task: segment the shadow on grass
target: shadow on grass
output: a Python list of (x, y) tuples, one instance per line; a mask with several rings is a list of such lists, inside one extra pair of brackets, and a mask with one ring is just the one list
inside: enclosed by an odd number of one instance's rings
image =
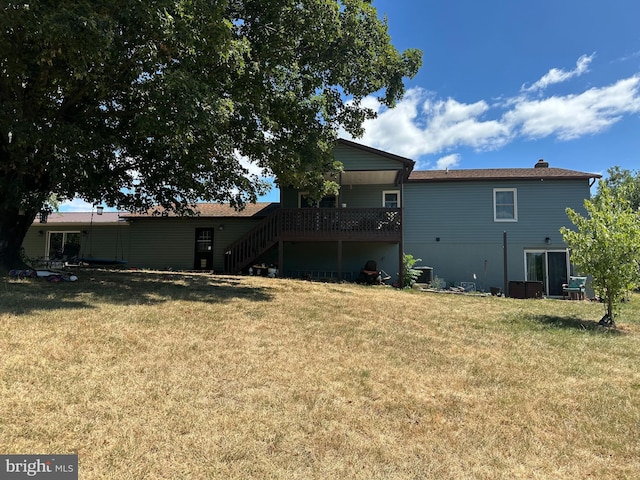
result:
[(535, 322), (547, 326), (560, 329), (575, 330), (580, 330), (598, 333), (616, 335), (622, 334), (622, 332), (616, 328), (606, 327), (599, 324), (598, 321), (586, 320), (575, 317), (565, 317), (550, 315), (534, 315), (529, 318)]
[(211, 275), (167, 272), (113, 271), (87, 269), (78, 273), (79, 281), (51, 283), (42, 278), (0, 281), (0, 313), (20, 315), (36, 310), (77, 309), (95, 308), (93, 303), (107, 303), (119, 305), (152, 305), (170, 301), (186, 301), (223, 303), (236, 299), (251, 301), (269, 301), (272, 297), (265, 288), (253, 286), (236, 277)]

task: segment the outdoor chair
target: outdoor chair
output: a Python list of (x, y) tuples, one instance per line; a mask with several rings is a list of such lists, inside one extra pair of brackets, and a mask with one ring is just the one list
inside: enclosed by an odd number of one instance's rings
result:
[(585, 288), (587, 277), (575, 276), (570, 276), (568, 284), (562, 284), (563, 298), (583, 300), (585, 295)]
[(385, 281), (390, 279), (390, 276), (383, 271), (377, 269), (377, 264), (374, 260), (370, 260), (366, 262), (366, 263), (360, 274), (360, 283), (373, 285), (376, 284), (383, 284)]

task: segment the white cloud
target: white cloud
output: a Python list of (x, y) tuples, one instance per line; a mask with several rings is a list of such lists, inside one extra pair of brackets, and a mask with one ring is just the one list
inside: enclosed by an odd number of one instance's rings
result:
[(269, 178), (265, 175), (265, 171), (259, 166), (255, 163), (250, 161), (248, 157), (241, 155), (237, 150), (234, 155), (238, 161), (243, 168), (245, 168), (250, 176), (252, 175), (262, 179), (263, 180), (268, 180)]
[(589, 56), (583, 55), (577, 60), (575, 69), (568, 72), (561, 69), (553, 68), (546, 74), (529, 87), (522, 86), (521, 90), (527, 92), (542, 90), (550, 85), (560, 83), (568, 80), (574, 77), (579, 76), (589, 71), (589, 66), (595, 55), (595, 53)]
[(401, 102), (393, 109), (384, 109), (380, 105), (372, 106), (369, 102), (368, 106), (378, 112), (377, 119), (365, 121), (365, 135), (357, 141), (410, 158), (428, 154), (436, 154), (456, 147), (465, 145), (480, 149), (502, 145), (509, 134), (508, 129), (497, 120), (484, 120), (480, 118), (491, 108), (484, 100), (471, 104), (461, 103), (453, 99), (441, 100), (434, 100), (430, 94), (419, 88), (409, 89)]
[(461, 156), (458, 154), (451, 154), (440, 158), (436, 163), (436, 169), (442, 170), (455, 167), (459, 165)]
[[(69, 201), (60, 202), (59, 207), (59, 212), (91, 212), (94, 205), (83, 200), (78, 198), (74, 198), (73, 200)], [(102, 205), (105, 212), (116, 212), (119, 210), (113, 207), (109, 207), (103, 204)]]
[(574, 94), (561, 97), (551, 97), (540, 100), (529, 100), (523, 97), (514, 103), (512, 109), (504, 115), (503, 121), (513, 129), (519, 129), (520, 135), (531, 138), (540, 138), (550, 136), (554, 136), (561, 140), (569, 140), (603, 131), (621, 119), (623, 115), (640, 112), (640, 75), (621, 80), (614, 84), (606, 87), (590, 89), (580, 94)]
[[(530, 139), (552, 137), (564, 141), (602, 132), (628, 115), (640, 113), (640, 74), (619, 80), (613, 84), (563, 96), (543, 96), (542, 91), (546, 87), (587, 73), (595, 54), (582, 56), (577, 60), (575, 69), (568, 72), (554, 68), (528, 88), (522, 87), (517, 95), (491, 102), (482, 99), (472, 103), (463, 103), (451, 98), (439, 99), (435, 93), (419, 88), (410, 88), (394, 109), (385, 108), (373, 96), (365, 98), (361, 104), (378, 113), (378, 118), (364, 122), (365, 134), (357, 142), (420, 161), (422, 155), (437, 155), (436, 169), (459, 167), (463, 157), (454, 151), (459, 148), (472, 148), (476, 150), (495, 150), (521, 138)], [(90, 211), (91, 205), (78, 199), (62, 204), (64, 211)], [(262, 169), (239, 156), (239, 160), (250, 173), (265, 178)], [(340, 137), (349, 138), (345, 131), (339, 131)], [(429, 167), (421, 164), (420, 169)]]
[(92, 204), (78, 198), (74, 198), (73, 200), (69, 201), (61, 202), (58, 209), (62, 212), (90, 212), (92, 208)]
[(372, 97), (367, 97), (362, 104), (377, 112), (379, 117), (364, 122), (365, 134), (359, 141), (366, 144), (374, 145), (378, 148), (404, 156), (412, 157), (421, 155), (424, 142), (422, 130), (417, 123), (418, 115), (418, 108), (424, 99), (425, 92), (418, 88), (407, 90), (404, 98), (392, 109), (385, 108)]
[[(603, 132), (626, 116), (640, 113), (640, 74), (619, 80), (612, 84), (562, 96), (539, 96), (543, 86), (586, 73), (593, 56), (584, 55), (576, 62), (576, 69), (569, 72), (553, 69), (531, 87), (515, 96), (490, 103), (484, 100), (471, 103), (462, 103), (452, 98), (438, 99), (435, 94), (420, 88), (410, 88), (395, 109), (387, 109), (376, 102), (374, 98), (366, 98), (367, 106), (378, 112), (378, 118), (365, 122), (365, 135), (358, 141), (370, 146), (418, 160), (422, 155), (441, 155), (442, 166), (455, 159), (455, 167), (461, 162), (461, 157), (455, 157), (457, 148), (471, 148), (477, 150), (495, 150), (519, 139), (535, 139), (550, 137), (563, 141)], [(536, 90), (535, 99), (530, 95), (532, 90)]]

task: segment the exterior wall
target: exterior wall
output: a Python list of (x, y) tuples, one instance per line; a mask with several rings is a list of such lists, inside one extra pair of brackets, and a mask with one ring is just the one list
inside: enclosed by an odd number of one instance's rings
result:
[[(196, 228), (213, 228), (213, 270), (221, 273), (224, 269), (224, 251), (228, 246), (254, 226), (262, 218), (254, 219), (236, 218), (232, 219), (194, 218), (136, 218), (131, 224), (129, 254), (130, 266), (140, 268), (190, 270), (194, 268), (195, 241), (195, 234)], [(218, 228), (222, 225), (223, 229)]]
[[(343, 185), (341, 189), (338, 202), (347, 204), (347, 208), (369, 208), (374, 207), (378, 208), (383, 206), (383, 191), (400, 191), (400, 187), (389, 185)], [(298, 208), (298, 191), (291, 188), (281, 188), (281, 204), (283, 208)]]
[(29, 230), (23, 242), (24, 253), (28, 258), (39, 259), (45, 257), (48, 232), (80, 232), (80, 248), (79, 257), (129, 261), (128, 254), (128, 248), (130, 241), (129, 235), (130, 230), (125, 222), (121, 225), (100, 225), (78, 224), (74, 225), (34, 224)]
[[(344, 171), (359, 171), (400, 170), (403, 166), (401, 162), (364, 150), (341, 144), (337, 144), (334, 150), (334, 157), (343, 164)], [(387, 190), (399, 190), (399, 187), (392, 185), (353, 185), (343, 184), (341, 190), (338, 204), (346, 203), (349, 208), (382, 207), (382, 191)], [(298, 191), (285, 187), (280, 187), (281, 193), (280, 202), (283, 208), (298, 208)]]
[(391, 185), (357, 185), (351, 186), (347, 185), (343, 185), (341, 191), (341, 202), (346, 203), (349, 208), (383, 207), (383, 191), (396, 191), (400, 192), (400, 187)]
[[(589, 197), (589, 186), (586, 180), (555, 180), (551, 181), (498, 181), (409, 183), (404, 186), (405, 211), (404, 216), (405, 234), (404, 251), (422, 259), (420, 264), (433, 267), (435, 275), (449, 282), (475, 281), (478, 289), (488, 290), (490, 286), (503, 287), (503, 232), (507, 232), (508, 246), (508, 280), (525, 280), (524, 249), (555, 250), (567, 249), (559, 232), (561, 226), (571, 225), (564, 211), (568, 206), (584, 214), (583, 200)], [(495, 222), (493, 215), (493, 188), (517, 188), (518, 222)], [(549, 245), (545, 241), (546, 236), (551, 240)]]
[[(219, 219), (205, 218), (137, 218), (129, 222), (124, 222), (120, 225), (91, 225), (79, 223), (72, 225), (34, 224), (28, 232), (23, 243), (26, 257), (39, 258), (44, 257), (48, 232), (87, 232), (81, 235), (80, 257), (97, 259), (120, 260), (127, 262), (127, 267), (136, 268), (190, 270), (194, 268), (195, 243), (195, 228), (213, 228), (213, 267), (215, 272), (222, 272), (224, 268), (224, 251), (228, 246), (254, 226), (261, 218), (252, 219), (248, 218)], [(223, 224), (223, 230), (218, 229)]]
[[(281, 272), (284, 276), (294, 278), (304, 278), (306, 274), (311, 274), (315, 277), (336, 278), (338, 269), (337, 261), (338, 255), (338, 242), (284, 242), (284, 264)], [(343, 242), (343, 279), (348, 280), (356, 280), (361, 270), (368, 260), (376, 260), (379, 269), (386, 271), (391, 276), (393, 281), (397, 280), (398, 261), (398, 244), (377, 243)]]
[(345, 145), (338, 144), (334, 149), (334, 156), (338, 161), (342, 162), (345, 170), (398, 170), (401, 166), (399, 162), (367, 151)]

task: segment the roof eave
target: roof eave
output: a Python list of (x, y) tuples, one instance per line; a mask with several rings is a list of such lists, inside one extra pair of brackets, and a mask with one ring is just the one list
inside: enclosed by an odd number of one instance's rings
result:
[(588, 180), (601, 178), (601, 175), (595, 174), (590, 175), (578, 176), (503, 176), (481, 177), (458, 177), (454, 176), (448, 177), (420, 178), (409, 178), (406, 183), (421, 183), (444, 182), (467, 182), (490, 181), (550, 181), (583, 180)]

